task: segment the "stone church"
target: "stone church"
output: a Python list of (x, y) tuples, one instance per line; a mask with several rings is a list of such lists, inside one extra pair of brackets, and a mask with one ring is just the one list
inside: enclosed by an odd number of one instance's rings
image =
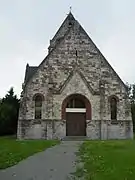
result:
[(48, 48), (48, 54), (39, 66), (29, 66), (27, 63), (21, 98), (18, 123), (18, 131), (17, 133), (18, 139), (62, 139), (75, 136), (85, 136), (89, 139), (99, 139), (103, 140), (110, 139), (124, 139), (133, 138), (133, 126), (132, 124), (130, 107), (127, 90), (126, 86), (115, 71), (108, 62), (83, 28), (70, 12), (58, 30), (54, 37), (50, 40), (50, 44)]

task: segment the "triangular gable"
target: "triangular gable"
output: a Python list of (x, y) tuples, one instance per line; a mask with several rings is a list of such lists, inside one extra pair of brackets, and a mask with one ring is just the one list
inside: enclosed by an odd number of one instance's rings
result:
[[(96, 50), (102, 57), (105, 62), (108, 66), (112, 70), (119, 80), (123, 85), (127, 91), (127, 88), (123, 81), (121, 79), (109, 63), (105, 58), (98, 48), (97, 47), (92, 40), (88, 35), (81, 25), (79, 23), (73, 16), (72, 13), (69, 13), (69, 14), (65, 20), (62, 24), (58, 31), (57, 32), (52, 40), (52, 42), (54, 45), (52, 51), (50, 51), (46, 57), (41, 63), (38, 67), (36, 71), (33, 74), (29, 80), (30, 80), (43, 63), (48, 59), (50, 55), (59, 45), (60, 44), (61, 44), (65, 37), (69, 34), (70, 30), (75, 26), (73, 25), (77, 23), (79, 27), (81, 32), (86, 35), (89, 40), (92, 44)], [(70, 22), (70, 18), (72, 22), (70, 25), (70, 27), (68, 23)], [(69, 26), (68, 28), (63, 26), (65, 25)], [(56, 40), (59, 39), (59, 41)], [(62, 35), (60, 36), (61, 33)], [(61, 32), (62, 30), (62, 33)]]
[(62, 92), (66, 87), (69, 82), (76, 73), (79, 74), (79, 75), (85, 84), (88, 88), (91, 93), (91, 94), (95, 95), (99, 95), (99, 92), (94, 91), (94, 90), (87, 81), (81, 72), (76, 68), (70, 73), (70, 74), (63, 84), (61, 86), (57, 93), (62, 93)]

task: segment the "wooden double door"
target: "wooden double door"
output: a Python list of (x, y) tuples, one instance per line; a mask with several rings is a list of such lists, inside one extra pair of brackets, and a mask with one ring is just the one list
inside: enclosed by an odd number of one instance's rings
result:
[(86, 136), (86, 113), (76, 112), (66, 112), (66, 135), (69, 136)]

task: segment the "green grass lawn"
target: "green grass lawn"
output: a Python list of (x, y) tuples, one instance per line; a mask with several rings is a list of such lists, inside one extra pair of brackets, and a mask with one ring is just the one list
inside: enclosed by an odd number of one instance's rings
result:
[(84, 162), (84, 168), (78, 168), (76, 174), (78, 176), (84, 176), (86, 180), (135, 180), (135, 141), (133, 140), (121, 140), (116, 141), (87, 141), (80, 147), (80, 151), (79, 153), (81, 161)]
[(3, 169), (11, 166), (16, 164), (20, 161), (34, 154), (35, 153), (40, 152), (50, 147), (59, 143), (59, 141), (45, 140), (32, 140), (18, 141), (17, 142), (15, 138), (7, 137), (0, 137), (0, 169)]

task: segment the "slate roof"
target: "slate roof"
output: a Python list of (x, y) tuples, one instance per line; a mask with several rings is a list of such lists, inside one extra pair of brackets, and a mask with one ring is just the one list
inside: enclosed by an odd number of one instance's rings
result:
[(26, 84), (36, 71), (38, 67), (39, 66), (29, 66), (29, 64), (27, 64), (25, 73), (25, 77), (24, 81)]

